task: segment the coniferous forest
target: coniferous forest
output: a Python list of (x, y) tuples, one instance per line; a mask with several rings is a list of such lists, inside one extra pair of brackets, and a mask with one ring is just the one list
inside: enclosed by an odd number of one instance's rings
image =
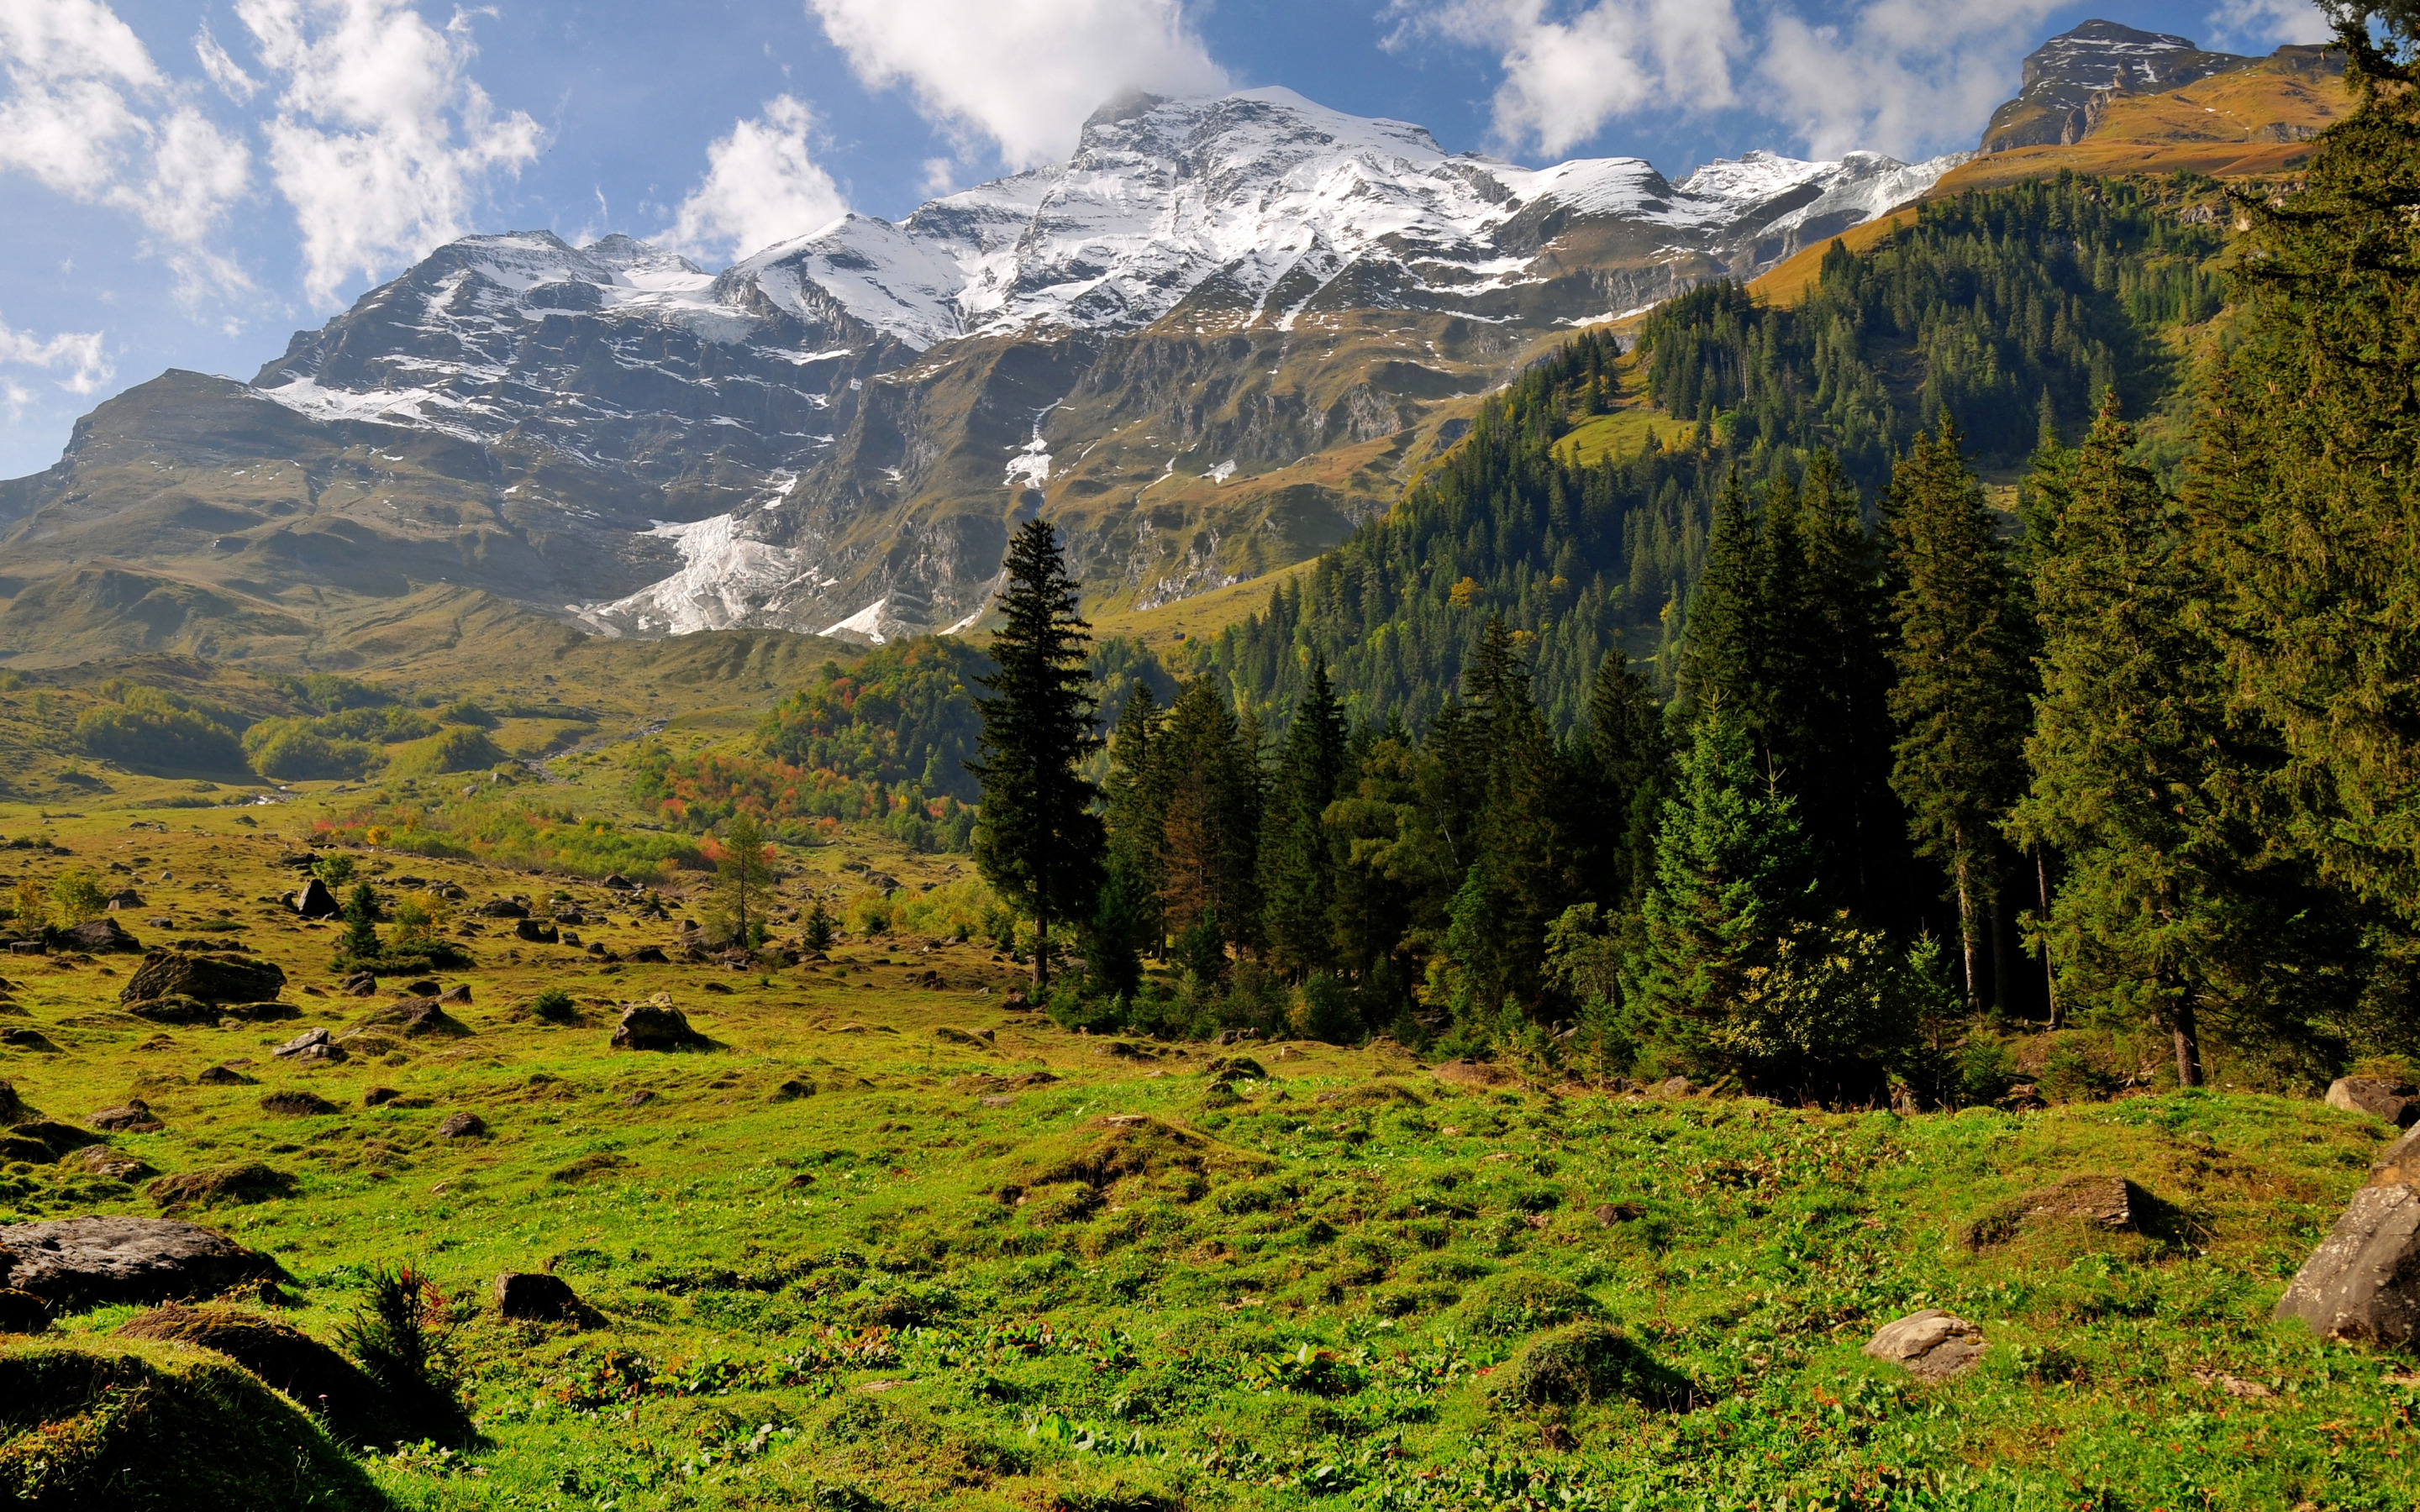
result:
[[(2291, 192), (2071, 177), (1947, 199), (1865, 254), (1834, 245), (1807, 301), (1786, 309), (1718, 283), (1659, 307), (1631, 355), (1586, 332), (1511, 383), (1402, 502), (1201, 652), (1165, 703), (1143, 678), (1112, 708), (1059, 707), (1056, 731), (986, 729), (986, 774), (1009, 772), (1012, 748), (1100, 779), (1060, 872), (1086, 880), (1054, 905), (1077, 936), (1051, 1006), (1063, 1021), (1180, 1035), (1247, 1026), (1342, 1040), (1384, 1033), (1431, 1050), (1639, 1080), (1677, 1074), (1827, 1101), (1958, 1103), (2003, 1089), (1969, 1031), (1990, 1022), (2156, 1026), (2177, 1080), (2310, 1081), (2366, 1055), (2420, 1050), (2420, 558), (2411, 548), (2420, 331), (2420, 117), (2412, 68), (2347, 29), (2358, 112), (2324, 135)], [(1558, 441), (1600, 412), (1631, 362), (1674, 426), (1628, 455), (1584, 460)], [(1006, 630), (994, 656), (1075, 670), (1087, 653), (1071, 598), (1031, 648)], [(984, 824), (1032, 824), (1006, 784), (985, 776)], [(1016, 892), (1012, 857), (991, 857), (996, 887)]]

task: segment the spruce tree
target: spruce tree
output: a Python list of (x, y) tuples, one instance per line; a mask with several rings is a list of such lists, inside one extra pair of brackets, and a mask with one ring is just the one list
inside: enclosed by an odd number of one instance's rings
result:
[(1078, 768), (1101, 743), (1093, 729), (1088, 625), (1078, 615), (1078, 584), (1067, 575), (1053, 527), (1035, 518), (1014, 536), (1005, 564), (1006, 583), (997, 602), (1004, 618), (989, 647), (997, 671), (978, 682), (994, 696), (977, 702), (983, 720), (979, 762), (967, 764), (982, 784), (982, 810), (974, 841), (976, 865), (995, 892), (1035, 922), (1033, 980), (1036, 992), (1047, 989), (1050, 924), (1089, 918), (1100, 881), (1104, 842), (1103, 822), (1092, 809), (1098, 791)]
[(1165, 944), (1158, 899), (1165, 881), (1165, 826), (1170, 790), (1170, 769), (1160, 747), (1165, 718), (1150, 685), (1139, 681), (1126, 700), (1109, 743), (1109, 769), (1104, 786), (1108, 876), (1124, 884), (1122, 892), (1133, 911), (1140, 948), (1157, 954)]
[(1264, 930), (1274, 962), (1297, 978), (1330, 967), (1336, 951), (1331, 909), (1335, 891), (1335, 866), (1324, 817), (1343, 779), (1347, 739), (1342, 709), (1331, 690), (1325, 665), (1315, 665), (1287, 732), (1263, 830), (1262, 862)]
[(1661, 1031), (1670, 1051), (1698, 1069), (1706, 1065), (1714, 1028), (1736, 1007), (1749, 984), (1751, 969), (1768, 964), (1778, 939), (1806, 912), (1811, 892), (1807, 850), (1791, 798), (1776, 794), (1755, 768), (1752, 748), (1741, 724), (1718, 702), (1699, 713), (1676, 772), (1674, 795), (1667, 801), (1655, 842), (1655, 877), (1642, 906), (1646, 940), (1639, 982), (1641, 995), (1662, 1019)]
[(1159, 902), (1168, 933), (1175, 936), (1210, 923), (1219, 943), (1245, 943), (1256, 936), (1258, 896), (1256, 881), (1261, 808), (1256, 756), (1246, 728), (1228, 701), (1219, 679), (1205, 674), (1186, 685), (1157, 737), (1156, 764), (1165, 764), (1168, 795), (1162, 834), (1162, 879)]
[[(2338, 34), (2357, 107), (2318, 138), (2299, 189), (2288, 195), (2238, 194), (2235, 209), (2251, 222), (2233, 269), (2242, 317), (2229, 351), (2207, 375), (2190, 488), (2195, 553), (2214, 581), (2211, 623), (2227, 655), (2234, 698), (2281, 734), (2288, 756), (2260, 808), (2273, 840), (2306, 851), (2372, 903), (2420, 924), (2420, 68), (2380, 52), (2363, 29), (2370, 13), (2397, 28), (2397, 7), (2346, 6)], [(2408, 54), (2411, 34), (2393, 34)]]
[(1600, 864), (1607, 904), (1621, 913), (1634, 912), (1653, 874), (1655, 829), (1668, 788), (1669, 753), (1662, 716), (1646, 677), (1632, 670), (1619, 647), (1606, 655), (1590, 686), (1590, 735), (1603, 794), (1602, 807), (1608, 831)]
[(1899, 633), (1891, 653), (1899, 674), (1888, 702), (1900, 733), (1895, 745), (1892, 787), (1906, 808), (1916, 850), (1942, 865), (1959, 911), (1964, 986), (1970, 1004), (1979, 1002), (1976, 953), (1995, 882), (1996, 834), (2023, 782), (2023, 746), (2029, 721), (2030, 662), (2022, 609), (1978, 482), (1965, 464), (1958, 433), (1945, 412), (1938, 430), (1921, 435), (1894, 470), (1885, 512), (1899, 588), (1892, 609)]

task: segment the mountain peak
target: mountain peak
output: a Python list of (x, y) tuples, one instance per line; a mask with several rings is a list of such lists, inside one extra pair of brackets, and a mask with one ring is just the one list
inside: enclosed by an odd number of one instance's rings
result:
[(2021, 93), (1996, 110), (1980, 144), (1986, 154), (2023, 147), (2073, 144), (2090, 129), (2094, 97), (2113, 93), (2148, 93), (2174, 89), (2209, 76), (2253, 65), (2256, 58), (2200, 50), (2192, 39), (2178, 35), (2149, 32), (2094, 18), (2048, 39), (2024, 59)]

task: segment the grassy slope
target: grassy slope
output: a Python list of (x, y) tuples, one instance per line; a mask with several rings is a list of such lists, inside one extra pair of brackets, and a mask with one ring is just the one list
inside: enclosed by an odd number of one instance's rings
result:
[[(116, 810), (44, 826), (86, 864), (132, 866), (155, 913), (186, 921), (225, 911), (292, 976), (300, 1024), (161, 1030), (114, 1011), (130, 961), (6, 963), (19, 999), (61, 1055), (0, 1050), (0, 1073), (52, 1117), (145, 1096), (169, 1129), (113, 1141), (171, 1172), (258, 1158), (300, 1176), (301, 1196), (207, 1216), (279, 1257), (302, 1282), (296, 1321), (327, 1337), (363, 1265), (413, 1257), (469, 1302), (501, 1271), (551, 1264), (607, 1313), (608, 1328), (582, 1335), (477, 1317), (461, 1340), (489, 1447), (458, 1461), (405, 1454), (372, 1467), (402, 1504), (437, 1507), (1290, 1505), (1357, 1483), (1371, 1504), (1489, 1504), (1534, 1489), (1651, 1505), (1937, 1494), (1943, 1505), (2409, 1505), (2420, 1488), (2399, 1443), (2415, 1397), (2376, 1359), (2265, 1320), (2283, 1281), (2361, 1177), (2383, 1130), (2313, 1103), (2211, 1091), (2009, 1115), (1819, 1114), (1741, 1101), (1452, 1089), (1388, 1048), (1254, 1047), (1271, 1075), (1228, 1104), (1201, 1074), (1212, 1046), (1116, 1047), (1001, 1008), (1012, 967), (979, 947), (853, 940), (826, 966), (767, 977), (700, 965), (602, 967), (569, 950), (478, 939), (471, 1039), (311, 1070), (271, 1060), (271, 1044), (375, 1005), (327, 995), (332, 932), (298, 926), (267, 903), (300, 804), (249, 832), (220, 812)], [(1482, 1298), (1505, 1277), (1551, 1276), (1579, 1288), (1708, 1400), (1684, 1417), (1630, 1404), (1517, 1411), (1493, 1392), (1528, 1327), (1494, 1334)], [(1963, 1221), (2014, 1195), (2073, 1172), (2125, 1173), (2180, 1211), (2166, 1239), (2036, 1230), (1978, 1256), (1953, 1240)], [(1993, 1346), (1976, 1377), (1923, 1390), (1856, 1352), (1878, 1321), (1937, 1304), (1982, 1324)], [(607, 1050), (613, 1006), (664, 992), (726, 1049), (674, 1057)], [(129, 1188), (25, 1166), (0, 1177), (16, 1216), (150, 1209)], [(789, 900), (866, 858), (917, 887), (952, 863), (838, 845), (792, 856)], [(553, 880), (396, 856), (394, 871), (536, 895)], [(515, 1007), (558, 984), (588, 1005), (585, 1026), (541, 1026)], [(662, 938), (575, 881), (566, 890), (621, 921), (582, 931), (618, 949)], [(349, 1110), (322, 1119), (271, 1119), (261, 1094), (306, 1086)], [(447, 1145), (431, 1130), (455, 1110), (478, 1111), (493, 1137)], [(380, 1084), (430, 1099), (428, 1108), (361, 1110), (362, 1092)], [(200, 1086), (196, 1072), (240, 1060), (258, 1087)], [(556, 765), (585, 784), (608, 781), (585, 757)], [(3, 808), (0, 835), (25, 834), (33, 814)], [(71, 1335), (114, 1327), (116, 1309), (73, 1320)], [(2281, 1395), (2233, 1396), (2226, 1375)]]

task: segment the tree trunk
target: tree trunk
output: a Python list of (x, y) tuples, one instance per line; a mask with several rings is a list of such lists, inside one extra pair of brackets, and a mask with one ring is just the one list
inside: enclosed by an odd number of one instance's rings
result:
[(2197, 1087), (2203, 1085), (2204, 1077), (2199, 1046), (2196, 1012), (2188, 999), (2179, 998), (2171, 1014), (2178, 1079), (2180, 1087)]
[(1994, 1008), (2005, 1016), (2013, 1011), (2014, 1002), (2008, 946), (2009, 925), (2000, 893), (1996, 887), (1989, 902), (1988, 914), (1994, 990)]
[(1036, 928), (1032, 964), (1032, 985), (1037, 996), (1046, 992), (1048, 984), (1047, 916), (1037, 908)]
[(1957, 855), (1953, 869), (1955, 887), (1960, 915), (1964, 989), (1967, 1008), (1971, 1011), (1978, 1007), (1972, 901), (1969, 881), (1968, 859), (1962, 850)]
[[(2059, 1003), (2056, 994), (2055, 974), (2047, 949), (2046, 933), (2040, 949), (2049, 1016), (2048, 1028), (2055, 1033), (2061, 1027)], [(2038, 843), (2034, 848), (2037, 875), (2040, 917), (2046, 931), (2051, 912), (2051, 903), (2047, 881), (2046, 861), (2042, 848)]]

